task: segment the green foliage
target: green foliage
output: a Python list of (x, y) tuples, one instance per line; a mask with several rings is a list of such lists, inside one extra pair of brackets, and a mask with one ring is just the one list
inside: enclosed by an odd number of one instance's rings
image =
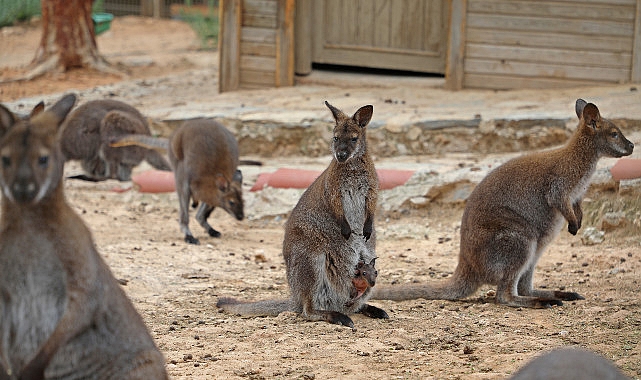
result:
[(0, 0), (0, 27), (11, 25), (19, 21), (27, 21), (32, 17), (41, 13), (40, 0)]
[(190, 10), (188, 7), (180, 11), (179, 18), (189, 24), (199, 36), (201, 44), (201, 49), (208, 50), (214, 50), (217, 48), (219, 27), (218, 13), (213, 4), (209, 4), (208, 10), (206, 14), (202, 13), (197, 10)]

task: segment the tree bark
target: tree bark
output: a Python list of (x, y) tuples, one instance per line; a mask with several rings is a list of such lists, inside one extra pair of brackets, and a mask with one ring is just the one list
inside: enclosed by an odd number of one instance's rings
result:
[(117, 72), (116, 70), (111, 69), (107, 61), (99, 54), (96, 42), (93, 22), (91, 17), (93, 0), (41, 0), (42, 22), (43, 31), (40, 43), (35, 56), (31, 64), (32, 68), (24, 79), (31, 79), (50, 71), (62, 72), (75, 68), (90, 68), (102, 71)]

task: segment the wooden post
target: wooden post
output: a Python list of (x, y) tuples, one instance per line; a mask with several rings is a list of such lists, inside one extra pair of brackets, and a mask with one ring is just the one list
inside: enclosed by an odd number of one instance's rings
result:
[(634, 33), (632, 51), (631, 74), (630, 81), (633, 83), (637, 83), (641, 82), (641, 0), (636, 0), (636, 7), (634, 25)]
[(313, 25), (311, 17), (312, 13), (312, 4), (311, 0), (296, 0), (295, 25), (295, 73), (301, 75), (309, 75), (312, 70), (312, 25)]
[(242, 11), (242, 0), (220, 0), (219, 23), (219, 92), (233, 91), (239, 88), (240, 56), (240, 46)]
[(295, 0), (279, 0), (278, 9), (278, 21), (276, 41), (276, 64), (275, 83), (276, 87), (285, 86), (290, 86), (294, 85), (294, 26)]
[(465, 48), (466, 19), (467, 5), (467, 0), (450, 0), (450, 22), (449, 27), (448, 50), (446, 61), (446, 69), (445, 78), (446, 76), (445, 88), (451, 90), (459, 90), (463, 88), (464, 72)]

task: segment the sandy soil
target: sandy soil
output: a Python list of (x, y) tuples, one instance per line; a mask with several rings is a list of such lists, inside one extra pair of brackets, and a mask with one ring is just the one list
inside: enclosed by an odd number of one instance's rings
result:
[[(576, 291), (587, 299), (544, 310), (516, 309), (495, 304), (491, 287), (484, 287), (473, 298), (458, 302), (438, 301), (372, 302), (390, 313), (390, 320), (374, 320), (355, 314), (356, 330), (317, 322), (308, 322), (289, 312), (274, 318), (243, 318), (219, 312), (214, 304), (221, 295), (253, 299), (286, 297), (288, 293), (281, 251), (284, 216), (256, 217), (257, 212), (247, 209), (248, 219), (240, 222), (216, 209), (210, 223), (224, 234), (220, 239), (209, 238), (192, 218), (192, 230), (203, 244), (195, 246), (184, 243), (178, 225), (178, 202), (175, 194), (143, 194), (135, 191), (115, 192), (122, 185), (112, 181), (96, 184), (68, 180), (65, 185), (69, 201), (92, 229), (97, 246), (142, 315), (166, 358), (168, 371), (173, 379), (247, 378), (252, 379), (275, 378), (320, 379), (332, 378), (405, 379), (500, 379), (508, 376), (530, 359), (544, 351), (561, 346), (581, 346), (597, 352), (615, 362), (630, 377), (641, 378), (641, 313), (639, 306), (641, 255), (638, 225), (607, 233), (603, 244), (583, 245), (581, 238), (564, 232), (553, 242), (540, 261), (535, 276), (535, 286)], [(379, 284), (437, 281), (451, 275), (457, 263), (461, 204), (435, 202), (428, 207), (387, 214), (379, 212), (377, 221)], [(121, 61), (132, 79), (186, 70), (213, 59), (211, 53), (197, 51), (197, 38), (187, 26), (178, 22), (125, 18), (114, 21), (120, 27), (99, 37), (99, 48), (113, 62)], [(31, 82), (0, 85), (0, 101), (5, 101), (72, 88), (87, 88), (114, 82), (122, 78), (82, 71), (49, 76)], [(21, 26), (0, 30), (0, 62), (2, 79), (19, 73), (34, 52), (40, 32), (35, 26)], [(610, 193), (591, 193), (586, 206), (595, 214), (629, 200), (638, 214), (638, 193), (623, 197)], [(300, 157), (265, 159), (266, 165), (298, 164)], [(328, 164), (319, 158), (316, 165)]]

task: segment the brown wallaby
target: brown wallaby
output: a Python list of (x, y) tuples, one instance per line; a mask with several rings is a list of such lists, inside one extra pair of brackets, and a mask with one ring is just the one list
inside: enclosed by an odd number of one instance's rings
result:
[(0, 379), (167, 379), (164, 360), (141, 318), (96, 250), (90, 231), (79, 217), (66, 202), (63, 189), (63, 171), (64, 161), (57, 134), (64, 119), (75, 103), (76, 97), (70, 94), (65, 96), (50, 108), (26, 119), (19, 119), (0, 106), (0, 185), (3, 192), (0, 221), (0, 333)]
[(374, 218), (378, 188), (378, 179), (373, 162), (367, 150), (366, 127), (372, 117), (373, 107), (369, 105), (359, 108), (351, 118), (325, 101), (336, 121), (331, 146), (333, 158), (329, 166), (305, 191), (286, 222), (283, 249), (291, 298), (286, 300), (243, 302), (230, 298), (220, 298), (217, 305), (226, 311), (243, 315), (276, 315), (284, 311), (296, 311), (309, 320), (324, 320), (328, 322), (353, 327), (353, 322), (346, 314), (359, 312), (374, 318), (388, 318), (387, 313), (381, 309), (367, 304), (371, 292), (370, 287), (350, 305), (345, 305), (350, 301), (353, 284), (354, 271), (360, 261), (371, 262), (375, 257), (375, 241)]
[[(189, 228), (189, 203), (192, 198), (194, 207), (199, 204), (195, 218), (211, 237), (221, 237), (220, 232), (211, 227), (207, 221), (215, 207), (220, 207), (239, 220), (244, 218), (242, 191), (242, 173), (237, 168), (240, 163), (237, 140), (231, 132), (217, 121), (206, 119), (188, 120), (173, 132), (169, 139), (157, 138), (136, 134), (126, 135), (110, 140), (113, 149), (135, 145), (143, 146), (152, 149), (167, 149), (170, 161), (174, 169), (176, 189), (180, 205), (180, 227), (185, 236), (185, 241), (192, 244), (199, 244), (199, 240), (194, 237)], [(241, 161), (245, 163), (261, 164), (254, 161)]]
[(110, 146), (109, 142), (117, 136), (125, 134), (141, 134), (150, 135), (150, 129), (146, 118), (135, 108), (125, 103), (119, 101), (106, 99), (90, 101), (80, 106), (69, 115), (61, 131), (61, 143), (62, 151), (67, 160), (79, 160), (86, 174), (70, 177), (73, 178), (94, 181), (100, 181), (108, 179), (116, 179), (122, 181), (130, 181), (132, 169), (144, 160), (157, 169), (167, 171), (171, 170), (169, 163), (159, 152), (135, 146), (117, 149)]
[(611, 361), (588, 350), (577, 348), (560, 348), (547, 353), (532, 360), (512, 376), (510, 380), (630, 380)]
[(362, 261), (358, 263), (352, 280), (353, 288), (350, 294), (350, 298), (346, 304), (346, 306), (351, 306), (357, 299), (363, 295), (368, 288), (375, 286), (375, 282), (378, 274), (378, 272), (375, 268), (375, 257), (369, 264)]
[(464, 298), (472, 294), (483, 284), (497, 285), (496, 300), (510, 306), (539, 308), (562, 304), (562, 300), (580, 300), (582, 296), (573, 292), (554, 291), (533, 289), (533, 275), (536, 264), (547, 246), (561, 230), (565, 219), (568, 223), (568, 231), (575, 236), (580, 227), (582, 218), (581, 202), (600, 157), (619, 157), (632, 154), (634, 146), (611, 121), (603, 118), (594, 104), (578, 99), (576, 103), (576, 113), (579, 118), (578, 127), (569, 142), (563, 147), (512, 159), (489, 173), (477, 186), (468, 199), (462, 218), (459, 263), (453, 275), (449, 280), (432, 284), (377, 287), (372, 298), (381, 299), (402, 300), (422, 298), (454, 300)]

